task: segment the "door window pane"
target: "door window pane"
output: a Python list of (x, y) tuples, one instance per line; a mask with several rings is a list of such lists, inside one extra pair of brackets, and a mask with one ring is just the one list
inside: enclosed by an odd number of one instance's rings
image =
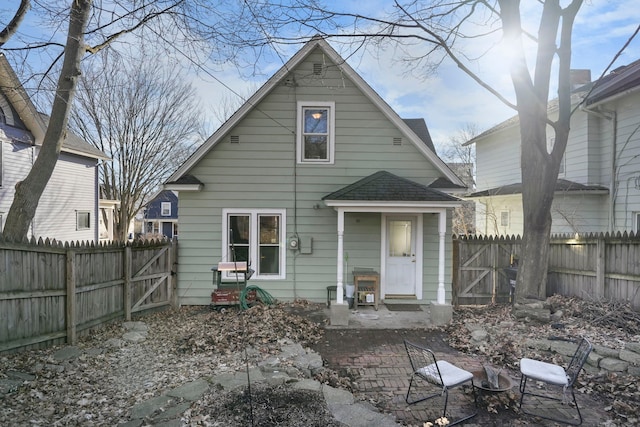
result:
[(411, 235), (412, 231), (411, 226), (411, 221), (397, 220), (391, 220), (389, 223), (390, 229), (389, 240), (390, 238), (389, 247), (389, 256), (394, 257), (407, 257), (411, 256)]

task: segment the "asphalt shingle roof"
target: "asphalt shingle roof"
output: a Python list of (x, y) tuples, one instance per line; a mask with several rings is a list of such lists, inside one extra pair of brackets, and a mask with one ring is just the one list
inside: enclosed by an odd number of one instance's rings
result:
[[(597, 185), (586, 185), (563, 179), (558, 179), (556, 183), (555, 190), (557, 192), (568, 192), (575, 191), (573, 192), (596, 191), (608, 191), (608, 188)], [(479, 197), (499, 195), (505, 195), (522, 194), (522, 183), (516, 183), (498, 187), (469, 194), (468, 197)]]
[(349, 200), (372, 201), (432, 201), (443, 202), (458, 201), (459, 199), (437, 190), (428, 187), (398, 176), (386, 171), (379, 171), (343, 188), (327, 195), (322, 198), (324, 200)]

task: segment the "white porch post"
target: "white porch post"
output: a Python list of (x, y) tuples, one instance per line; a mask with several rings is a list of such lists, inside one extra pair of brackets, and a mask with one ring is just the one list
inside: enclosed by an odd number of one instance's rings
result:
[(439, 252), (438, 275), (437, 304), (445, 304), (445, 288), (444, 284), (445, 274), (445, 248), (446, 226), (446, 208), (439, 213)]
[(344, 290), (343, 292), (344, 263), (343, 249), (344, 229), (344, 210), (338, 207), (337, 214), (337, 227), (338, 237), (337, 260), (337, 287), (336, 296), (337, 304), (343, 304), (343, 298)]

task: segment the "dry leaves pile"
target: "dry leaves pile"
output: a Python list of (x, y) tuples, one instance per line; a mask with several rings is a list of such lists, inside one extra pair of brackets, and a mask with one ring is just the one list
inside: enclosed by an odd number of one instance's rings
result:
[(269, 308), (259, 305), (241, 313), (233, 309), (223, 313), (213, 312), (207, 307), (187, 307), (150, 314), (141, 318), (149, 327), (147, 339), (137, 344), (125, 343), (121, 346), (108, 345), (109, 340), (120, 338), (125, 331), (120, 322), (100, 328), (81, 340), (78, 345), (82, 352), (79, 357), (61, 361), (55, 359), (54, 354), (60, 347), (0, 356), (0, 379), (12, 372), (33, 375), (33, 379), (25, 382), (16, 391), (0, 396), (0, 426), (100, 425), (109, 426), (128, 421), (131, 409), (134, 405), (191, 381), (243, 369), (245, 365), (244, 354), (240, 351), (246, 343), (252, 360), (261, 359), (278, 352), (283, 341), (290, 340), (306, 344), (318, 339), (322, 332), (318, 325), (301, 317), (288, 314), (282, 307)]
[[(561, 317), (557, 322), (545, 323), (527, 322), (513, 318), (509, 305), (495, 305), (479, 307), (462, 307), (456, 310), (453, 321), (445, 327), (450, 345), (466, 353), (483, 355), (495, 366), (502, 366), (519, 373), (519, 358), (526, 357), (551, 361), (564, 366), (567, 362), (558, 355), (552, 356), (548, 353), (525, 347), (524, 343), (528, 339), (574, 339), (580, 336), (585, 336), (594, 344), (616, 349), (622, 349), (625, 342), (640, 342), (640, 313), (631, 310), (628, 304), (591, 301), (559, 296), (552, 296), (546, 300), (552, 313), (561, 312)], [(587, 393), (603, 401), (605, 407), (615, 420), (625, 425), (634, 425), (640, 421), (640, 391), (637, 377), (622, 373), (603, 373), (596, 374), (584, 372), (580, 376), (576, 387), (580, 392)], [(515, 395), (506, 393), (486, 403), (489, 411), (499, 408), (513, 408)], [(485, 342), (477, 344), (472, 342), (470, 331), (479, 327), (487, 331), (490, 338)]]

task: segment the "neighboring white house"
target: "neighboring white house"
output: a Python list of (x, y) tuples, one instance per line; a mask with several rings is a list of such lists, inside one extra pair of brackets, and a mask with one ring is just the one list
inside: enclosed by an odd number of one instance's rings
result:
[[(639, 231), (640, 225), (640, 60), (626, 66), (620, 67), (598, 81), (581, 86), (572, 92), (572, 103), (577, 109), (571, 118), (571, 129), (557, 184), (552, 207), (552, 233), (574, 233)], [(491, 235), (522, 235), (523, 229), (520, 141), (518, 116), (516, 116), (488, 130), (468, 142), (476, 144), (476, 191), (467, 197), (476, 201), (476, 229), (478, 234)], [(549, 116), (557, 115), (557, 102), (553, 101), (549, 104)], [(553, 145), (553, 137), (548, 138), (549, 150)], [(576, 70), (584, 75), (586, 70)], [(550, 137), (554, 133), (549, 129), (548, 133)]]
[[(97, 166), (99, 161), (109, 159), (104, 153), (72, 134), (68, 133), (54, 171), (40, 199), (37, 210), (29, 231), (29, 235), (38, 238), (52, 238), (62, 241), (98, 241), (98, 175)], [(0, 54), (0, 231), (4, 227), (6, 216), (12, 203), (16, 184), (26, 177), (39, 153), (48, 122), (47, 117), (37, 112), (4, 55)]]

